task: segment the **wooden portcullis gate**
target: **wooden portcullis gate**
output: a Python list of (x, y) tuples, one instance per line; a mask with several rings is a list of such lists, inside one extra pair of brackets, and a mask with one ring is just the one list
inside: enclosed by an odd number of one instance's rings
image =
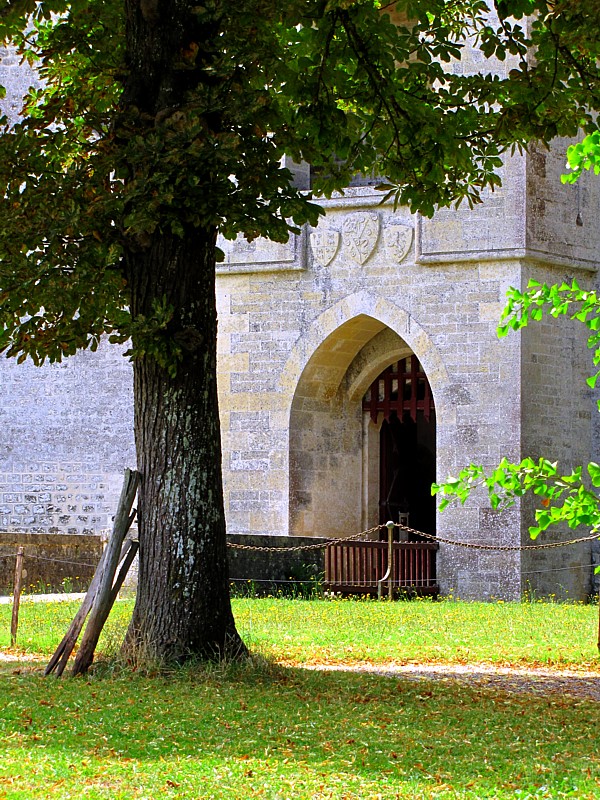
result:
[[(408, 514), (407, 524), (430, 535), (435, 535), (435, 500), (431, 494), (431, 485), (436, 479), (436, 434), (435, 409), (431, 387), (417, 357), (413, 354), (390, 365), (375, 379), (365, 394), (362, 404), (363, 412), (379, 430), (379, 499), (378, 522), (385, 525), (389, 519), (398, 522)], [(422, 537), (409, 533), (409, 540), (419, 541)], [(370, 458), (376, 459), (375, 452)]]
[[(388, 543), (381, 541), (347, 541), (328, 545), (325, 554), (325, 576), (324, 587), (326, 591), (344, 594), (361, 594), (377, 595), (378, 583), (385, 577), (388, 567)], [(392, 546), (392, 568), (391, 572), (392, 586), (394, 594), (401, 594), (438, 597), (439, 589), (435, 576), (435, 558), (438, 544), (434, 542), (394, 542)]]

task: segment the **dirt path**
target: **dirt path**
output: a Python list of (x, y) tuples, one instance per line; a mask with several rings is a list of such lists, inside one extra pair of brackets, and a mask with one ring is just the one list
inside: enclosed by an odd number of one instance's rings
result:
[[(81, 600), (85, 597), (85, 593), (57, 593), (53, 594), (25, 594), (21, 595), (21, 603), (36, 602), (40, 603), (45, 602), (63, 602), (77, 600)], [(12, 596), (0, 596), (0, 605), (5, 605), (12, 604)]]
[(489, 664), (441, 664), (373, 665), (367, 664), (345, 665), (317, 664), (304, 667), (312, 670), (361, 672), (390, 677), (397, 677), (414, 681), (431, 680), (446, 682), (462, 682), (471, 685), (480, 685), (513, 693), (528, 693), (540, 696), (555, 694), (600, 702), (600, 671), (581, 671), (532, 667), (506, 667)]
[[(282, 666), (322, 671), (340, 671), (369, 674), (415, 681), (461, 682), (472, 686), (477, 685), (511, 693), (527, 693), (539, 696), (561, 695), (600, 703), (600, 671), (593, 671), (529, 667), (499, 666), (491, 664), (386, 664), (375, 665), (365, 663), (349, 664), (320, 664), (300, 665), (296, 663), (282, 662)], [(49, 657), (45, 655), (0, 651), (0, 663), (22, 667), (24, 671), (41, 672)]]

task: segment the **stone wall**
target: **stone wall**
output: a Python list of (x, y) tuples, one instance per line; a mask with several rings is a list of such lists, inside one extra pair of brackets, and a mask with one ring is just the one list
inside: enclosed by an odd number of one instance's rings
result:
[(18, 365), (14, 359), (2, 359), (0, 383), (3, 401), (0, 407), (0, 531), (76, 534), (97, 534), (112, 527), (111, 519), (116, 510), (125, 467), (136, 467), (133, 442), (132, 379), (131, 366), (116, 346), (105, 344), (95, 353), (81, 352), (59, 364), (36, 367), (29, 362)]
[[(124, 467), (136, 467), (133, 439), (132, 371), (120, 348), (104, 343), (97, 352), (81, 352), (59, 364), (36, 367), (29, 361), (17, 365), (15, 359), (0, 358), (0, 534), (5, 531), (71, 534), (98, 534), (111, 528), (111, 519), (116, 510)], [(14, 121), (18, 116), (28, 87), (35, 83), (35, 74), (10, 50), (0, 47), (0, 84), (8, 90), (0, 105), (0, 110)]]
[(324, 573), (324, 548), (315, 549), (292, 550), (288, 548), (318, 544), (319, 540), (312, 537), (294, 537), (245, 535), (228, 535), (228, 544), (270, 548), (281, 548), (276, 551), (252, 550), (245, 550), (228, 547), (229, 575), (232, 582), (243, 588), (243, 582), (253, 583), (253, 590), (271, 591), (279, 586), (283, 588), (291, 581), (298, 581), (300, 585), (315, 584), (321, 580)]
[(0, 533), (0, 594), (11, 594), (14, 586), (15, 558), (19, 546), (24, 547), (24, 556), (23, 591), (29, 593), (69, 591), (81, 591), (86, 590), (93, 575), (103, 549), (103, 543), (100, 537), (95, 535), (67, 535), (45, 534)]
[(15, 52), (0, 46), (0, 85), (6, 89), (6, 94), (0, 104), (0, 111), (12, 120), (17, 119), (23, 106), (23, 100), (30, 86), (36, 83), (34, 72), (27, 66)]
[[(584, 325), (562, 318), (545, 320), (531, 326), (523, 333), (521, 415), (522, 421), (521, 456), (542, 457), (557, 462), (562, 473), (568, 474), (575, 466), (587, 464), (592, 458), (592, 415), (596, 415), (591, 391), (585, 378), (593, 372), (590, 353), (586, 346), (587, 334)], [(583, 600), (591, 590), (591, 542), (552, 549), (528, 550), (523, 552), (521, 560), (522, 591), (531, 591), (538, 597), (556, 595), (576, 600)], [(530, 264), (524, 272), (524, 283), (530, 276), (541, 282), (558, 283), (574, 277), (561, 268), (533, 269)], [(522, 544), (533, 545), (528, 528), (535, 523), (535, 504), (532, 497), (522, 500)], [(584, 529), (573, 531), (565, 525), (548, 530), (536, 543), (546, 543), (564, 541), (589, 533)], [(576, 275), (581, 286), (592, 285), (592, 275), (581, 272)]]

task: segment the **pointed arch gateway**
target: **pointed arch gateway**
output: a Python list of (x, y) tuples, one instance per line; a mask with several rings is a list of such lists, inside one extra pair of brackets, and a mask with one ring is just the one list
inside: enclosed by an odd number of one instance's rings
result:
[[(392, 520), (435, 535), (435, 505), (429, 489), (435, 478), (436, 411), (430, 383), (420, 362), (406, 341), (388, 326), (368, 316), (360, 315), (340, 325), (313, 353), (302, 372), (296, 388), (290, 414), (290, 534), (344, 538)], [(388, 557), (387, 531), (380, 538), (378, 530), (370, 535), (371, 540), (328, 545), (326, 556), (326, 587), (345, 593), (377, 593), (378, 580), (386, 573)], [(439, 591), (435, 575), (435, 544), (397, 530), (392, 566), (394, 590), (433, 594)]]
[[(307, 358), (298, 376), (290, 412), (289, 435), (289, 530), (292, 535), (344, 537), (372, 527), (391, 518), (383, 502), (393, 489), (387, 504), (395, 504), (393, 517), (397, 522), (402, 498), (397, 492), (411, 493), (409, 522), (414, 527), (422, 523), (428, 533), (435, 533), (435, 510), (430, 498), (430, 485), (435, 478), (435, 407), (431, 387), (420, 361), (406, 340), (383, 321), (363, 312), (344, 321), (337, 316), (338, 325), (326, 335)], [(399, 462), (403, 474), (412, 476), (410, 485), (401, 476), (390, 486)], [(426, 514), (418, 511), (420, 497), (428, 499)], [(419, 344), (425, 338), (421, 330), (413, 324)], [(425, 353), (429, 361), (438, 359), (435, 351)], [(421, 479), (415, 474), (421, 469)]]

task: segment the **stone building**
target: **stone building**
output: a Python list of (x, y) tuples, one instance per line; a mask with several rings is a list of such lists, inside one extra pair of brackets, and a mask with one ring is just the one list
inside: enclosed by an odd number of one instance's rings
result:
[[(593, 285), (600, 256), (599, 180), (585, 176), (576, 187), (560, 185), (566, 144), (560, 141), (550, 150), (537, 150), (505, 160), (501, 187), (474, 208), (442, 210), (429, 220), (381, 203), (381, 196), (367, 181), (348, 189), (345, 195), (322, 202), (327, 214), (316, 229), (307, 228), (284, 245), (261, 241), (221, 242), (227, 258), (218, 268), (219, 370), (226, 514), (230, 534), (343, 537), (408, 513), (409, 526), (447, 539), (508, 545), (527, 543), (534, 505), (528, 500), (501, 514), (491, 511), (485, 498), (475, 494), (466, 505), (437, 514), (428, 487), (471, 462), (494, 466), (502, 457), (547, 456), (565, 468), (588, 461), (594, 449), (594, 402), (584, 380), (592, 368), (582, 329), (566, 320), (540, 323), (499, 341), (495, 332), (508, 286), (525, 287), (530, 279), (553, 282), (576, 278), (583, 285)], [(116, 347), (105, 345), (96, 353), (81, 353), (62, 364), (39, 368), (6, 360), (0, 366), (3, 401), (0, 411), (0, 531), (80, 533), (105, 531), (117, 501), (123, 467), (133, 465), (131, 368)], [(468, 598), (518, 598), (526, 589), (583, 598), (591, 588), (589, 545), (541, 551), (478, 551), (441, 544), (436, 573), (442, 591)], [(309, 188), (310, 170), (298, 165), (296, 177), (302, 187)], [(0, 65), (0, 84), (12, 66), (6, 53)]]
[[(473, 209), (443, 210), (429, 220), (380, 204), (380, 194), (367, 185), (350, 188), (343, 197), (323, 202), (327, 213), (316, 230), (308, 230), (285, 246), (237, 243), (227, 249), (225, 263), (219, 267), (220, 380), (226, 502), (229, 532), (343, 537), (408, 512), (410, 526), (449, 539), (511, 545), (528, 543), (533, 510), (527, 501), (502, 514), (491, 511), (483, 496), (438, 515), (428, 487), (471, 462), (495, 466), (502, 457), (548, 456), (566, 468), (590, 460), (594, 404), (584, 380), (591, 368), (583, 329), (567, 321), (543, 322), (499, 341), (496, 330), (508, 286), (526, 287), (528, 280), (593, 282), (600, 249), (597, 183), (592, 178), (575, 187), (561, 185), (565, 144), (559, 142), (554, 149), (511, 158), (504, 167), (503, 186)], [(587, 546), (518, 553), (475, 551), (442, 544), (438, 556), (438, 578), (442, 590), (464, 597), (519, 597), (524, 590), (583, 597), (590, 586), (590, 552)]]

